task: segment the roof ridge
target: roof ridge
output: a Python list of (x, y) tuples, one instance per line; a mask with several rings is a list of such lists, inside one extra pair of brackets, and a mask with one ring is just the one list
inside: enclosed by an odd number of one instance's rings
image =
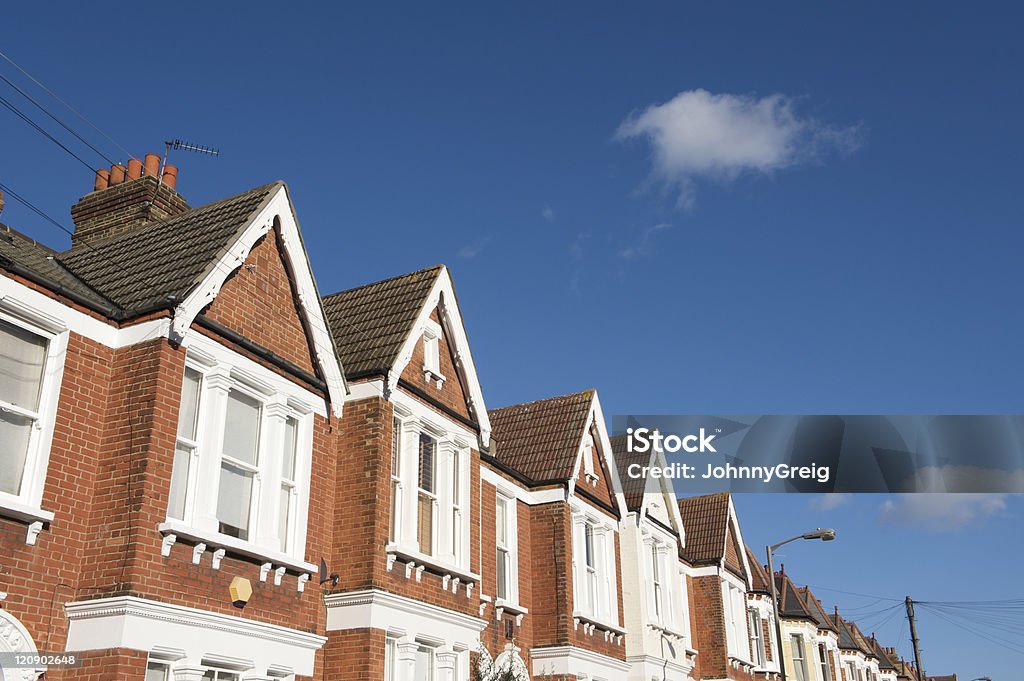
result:
[(55, 254), (59, 252), (20, 231), (15, 229), (4, 223), (0, 223), (0, 229), (32, 243), (32, 245), (46, 250), (51, 254)]
[(80, 253), (85, 250), (95, 250), (130, 236), (134, 238), (141, 234), (149, 231), (159, 225), (165, 225), (171, 221), (182, 220), (201, 211), (213, 209), (228, 202), (236, 200), (246, 195), (267, 191), (274, 186), (286, 186), (283, 180), (276, 180), (199, 206), (191, 207), (185, 211), (168, 217), (162, 220), (155, 220), (130, 230), (92, 241), (82, 241), (80, 246), (74, 246), (58, 254), (62, 256)]
[(442, 263), (403, 274), (382, 279), (371, 282), (325, 295), (320, 297), (325, 300), (344, 294), (351, 293), (373, 286), (383, 284), (415, 275), (447, 267)]
[(589, 397), (596, 393), (596, 389), (592, 388), (588, 388), (580, 391), (538, 399), (526, 402), (499, 407), (487, 410), (489, 413), (534, 405), (572, 397), (576, 397), (585, 395)]

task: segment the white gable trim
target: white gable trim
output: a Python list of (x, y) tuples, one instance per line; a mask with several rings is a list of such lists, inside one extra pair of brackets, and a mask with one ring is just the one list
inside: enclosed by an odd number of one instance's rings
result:
[(282, 250), (296, 287), (301, 312), (312, 341), (316, 361), (323, 375), (334, 414), (340, 417), (348, 388), (324, 316), (320, 298), (302, 241), (286, 187), (280, 184), (266, 200), (258, 214), (212, 266), (202, 280), (176, 309), (170, 332), (170, 339), (180, 342), (188, 334), (193, 322), (200, 312), (215, 299), (224, 283), (245, 261), (256, 242), (274, 228), (275, 220), (279, 225)]
[[(728, 501), (729, 501), (728, 514), (728, 521), (735, 532), (735, 538), (739, 546), (739, 551), (745, 574), (744, 582), (748, 591), (752, 589), (752, 577), (746, 549), (746, 545), (742, 537), (737, 516), (732, 498), (730, 494)], [(727, 549), (727, 543), (729, 539), (729, 528), (727, 528), (724, 541), (722, 554), (723, 566)], [(769, 579), (775, 579), (770, 574)]]
[(568, 482), (569, 494), (575, 494), (576, 480), (580, 474), (585, 443), (592, 426), (596, 425), (598, 433), (599, 446), (604, 455), (605, 461), (609, 476), (608, 483), (613, 496), (621, 518), (625, 518), (629, 514), (626, 504), (603, 413), (596, 390), (593, 390), (590, 408), (584, 429), (580, 435), (572, 477)]
[(455, 294), (453, 284), (447, 267), (443, 267), (417, 317), (415, 324), (405, 341), (394, 365), (389, 372), (387, 389), (391, 392), (395, 391), (399, 379), (412, 357), (416, 344), (430, 321), (430, 315), (434, 308), (438, 309), (445, 336), (453, 341), (454, 363), (459, 378), (468, 391), (467, 399), (469, 408), (480, 427), (481, 446), (486, 446), (490, 439), (491, 426), (468, 340)]
[[(685, 547), (685, 528), (682, 521), (675, 492), (671, 480), (663, 477), (655, 478), (651, 476), (645, 479), (645, 493), (639, 512), (641, 517), (646, 517), (648, 510), (648, 504), (650, 500), (647, 489), (652, 484), (657, 485), (660, 492), (667, 507), (673, 526), (679, 537), (680, 544)], [(668, 465), (663, 451), (652, 447), (652, 453), (650, 466), (666, 469)]]

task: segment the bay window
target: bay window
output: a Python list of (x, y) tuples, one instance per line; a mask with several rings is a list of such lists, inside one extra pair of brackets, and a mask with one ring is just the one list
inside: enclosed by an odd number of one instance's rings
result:
[(48, 343), (47, 338), (0, 318), (0, 492), (14, 496), (21, 495), (34, 432), (38, 430), (40, 419), (40, 403)]
[(420, 433), (418, 447), (419, 458), (418, 465), (417, 538), (419, 550), (425, 555), (433, 555), (436, 518), (435, 469), (436, 463), (437, 443), (435, 439), (426, 433)]
[(600, 624), (618, 625), (618, 606), (616, 597), (615, 542), (615, 527), (599, 516), (574, 509), (572, 527), (575, 616), (580, 616)]
[(660, 564), (659, 547), (655, 541), (650, 544), (650, 562), (652, 579), (653, 613), (656, 621), (661, 622), (664, 615), (662, 572)]
[(791, 654), (793, 662), (794, 672), (794, 677), (796, 681), (808, 681), (808, 673), (804, 643), (803, 637), (796, 634), (791, 634)]
[(760, 616), (758, 612), (754, 607), (747, 610), (748, 618), (748, 629), (752, 659), (757, 666), (763, 667), (766, 662), (766, 650)]
[(0, 314), (0, 504), (18, 508), (38, 508), (41, 499), (56, 411), (67, 333), (58, 331), (59, 325), (55, 320), (47, 320), (48, 324), (31, 323), (19, 317)]
[(819, 643), (817, 647), (820, 671), (820, 681), (832, 681), (831, 669), (828, 660), (828, 653), (826, 645), (823, 643)]
[(233, 548), (249, 545), (257, 555), (281, 554), (298, 558), (303, 553), (312, 449), (312, 414), (309, 406), (279, 392), (255, 376), (192, 357), (191, 349), (183, 378), (167, 514), (173, 532), (212, 542), (222, 541)]

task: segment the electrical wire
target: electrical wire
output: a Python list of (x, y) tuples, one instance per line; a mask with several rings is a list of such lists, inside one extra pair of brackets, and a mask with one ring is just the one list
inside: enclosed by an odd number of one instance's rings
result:
[(61, 142), (50, 134), (8, 100), (0, 94), (0, 103), (34, 129), (74, 158), (94, 173), (98, 172), (96, 168), (90, 164)]
[(111, 159), (105, 154), (94, 146), (78, 133), (56, 116), (40, 103), (14, 83), (0, 73), (0, 79), (20, 94), (68, 132), (81, 142), (87, 146), (111, 165), (116, 162)]
[(109, 135), (94, 124), (81, 113), (31, 74), (1, 50), (0, 56), (53, 98), (60, 103), (104, 137), (122, 152), (125, 158), (131, 158), (132, 156), (128, 151)]

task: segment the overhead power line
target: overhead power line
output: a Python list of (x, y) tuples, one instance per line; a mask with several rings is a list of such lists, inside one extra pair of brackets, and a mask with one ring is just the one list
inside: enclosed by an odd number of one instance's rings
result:
[(31, 127), (89, 169), (95, 174), (98, 170), (57, 139), (50, 134), (8, 100), (0, 94), (0, 103)]
[(123, 153), (125, 159), (132, 158), (132, 154), (109, 135), (93, 123), (81, 113), (31, 74), (17, 63), (10, 57), (2, 51), (0, 51), (0, 56), (35, 84), (100, 134)]

